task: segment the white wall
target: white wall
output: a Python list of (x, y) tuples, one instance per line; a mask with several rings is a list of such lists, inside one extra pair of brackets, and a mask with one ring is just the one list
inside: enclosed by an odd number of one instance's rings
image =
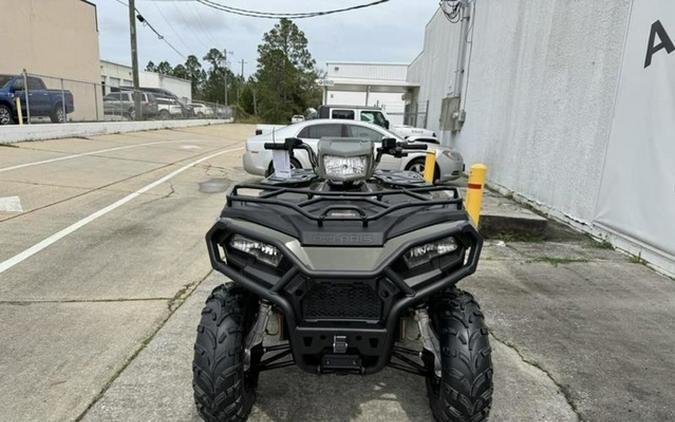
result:
[(406, 81), (406, 77), (408, 65), (395, 63), (372, 63), (350, 62), (337, 62), (334, 61), (326, 63), (327, 78), (344, 78), (367, 79), (387, 81)]
[(140, 85), (143, 87), (162, 88), (170, 91), (180, 98), (184, 99), (188, 102), (192, 102), (192, 89), (190, 81), (180, 79), (151, 72), (142, 71), (139, 75)]
[[(488, 165), (490, 180), (573, 219), (586, 223), (591, 222), (599, 186), (603, 158), (609, 135), (630, 4), (630, 0), (582, 0), (572, 4), (567, 0), (536, 1), (518, 0), (478, 1), (473, 24), (473, 47), (466, 91), (467, 123), (458, 135), (443, 133), (443, 142), (458, 148), (468, 163), (483, 162)], [(441, 101), (453, 88), (459, 25), (448, 22), (442, 14), (437, 13), (427, 27), (424, 53), (410, 66), (409, 81), (421, 83), (419, 102), (430, 101), (428, 127), (438, 131)]]

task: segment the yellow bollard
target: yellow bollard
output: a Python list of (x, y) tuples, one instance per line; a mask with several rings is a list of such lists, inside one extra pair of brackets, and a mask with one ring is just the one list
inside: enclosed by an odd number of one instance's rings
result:
[(20, 126), (23, 125), (23, 117), (21, 107), (21, 100), (19, 96), (18, 95), (15, 99), (16, 106), (18, 118), (18, 122)]
[(485, 182), (487, 170), (487, 166), (483, 164), (475, 164), (471, 166), (467, 188), (466, 204), (465, 205), (468, 213), (476, 226), (478, 226)]
[(436, 157), (436, 150), (428, 150), (426, 154), (425, 166), (424, 171), (424, 179), (429, 183), (434, 183), (434, 177)]

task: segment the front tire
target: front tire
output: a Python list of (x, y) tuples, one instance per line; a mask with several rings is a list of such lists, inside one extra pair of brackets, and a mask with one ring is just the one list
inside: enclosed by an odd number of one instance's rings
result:
[[(256, 297), (232, 283), (215, 288), (206, 302), (198, 328), (193, 365), (193, 390), (197, 409), (202, 418), (208, 422), (241, 422), (246, 420), (255, 401), (255, 392), (258, 380), (258, 373), (255, 368), (257, 362), (252, 362), (248, 371), (244, 371), (245, 341), (248, 331), (256, 316), (258, 302)], [(251, 353), (252, 359), (260, 355), (257, 353)]]
[(493, 374), (488, 333), (480, 307), (471, 294), (457, 289), (451, 289), (432, 303), (429, 310), (434, 329), (439, 338), (442, 370), (440, 379), (433, 372), (433, 356), (430, 363), (431, 375), (427, 377), (427, 390), (432, 411), (436, 420), (440, 422), (478, 422), (487, 421), (492, 401), (493, 383)]

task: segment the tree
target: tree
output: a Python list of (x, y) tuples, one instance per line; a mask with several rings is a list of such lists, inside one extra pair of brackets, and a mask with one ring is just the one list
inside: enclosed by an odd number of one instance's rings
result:
[(283, 18), (268, 32), (263, 37), (263, 41), (258, 47), (259, 56), (256, 76), (257, 84), (257, 95), (260, 107), (260, 112), (267, 122), (287, 123), (293, 114), (303, 114), (308, 107), (317, 107), (321, 99), (321, 92), (316, 83), (318, 74), (315, 68), (316, 63), (307, 47), (308, 41), (303, 32), (290, 20)]
[(188, 75), (187, 70), (185, 66), (181, 64), (178, 64), (178, 65), (174, 67), (171, 73), (172, 76), (183, 79), (188, 79)]
[(171, 65), (171, 64), (166, 61), (162, 61), (156, 66), (156, 70), (155, 71), (161, 74), (166, 75), (170, 75), (173, 73), (173, 69)]
[(152, 72), (156, 72), (157, 70), (156, 66), (153, 61), (149, 61), (145, 69), (145, 71)]
[(228, 103), (231, 103), (232, 94), (235, 92), (234, 87), (234, 83), (235, 79), (233, 74), (230, 70), (226, 68), (224, 53), (216, 48), (212, 48), (202, 59), (210, 64), (210, 68), (206, 74), (204, 85), (203, 99), (214, 102), (225, 103), (225, 80), (224, 76), (227, 72), (228, 78)]
[(193, 96), (197, 98), (201, 98), (202, 85), (203, 85), (205, 78), (205, 74), (202, 68), (202, 66), (197, 57), (193, 55), (189, 55), (186, 60), (185, 67), (187, 75), (187, 79), (191, 80), (192, 90)]

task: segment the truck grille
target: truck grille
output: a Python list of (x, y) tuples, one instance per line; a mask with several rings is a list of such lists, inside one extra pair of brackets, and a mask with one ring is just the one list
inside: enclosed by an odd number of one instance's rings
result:
[(377, 293), (369, 283), (355, 281), (343, 282), (329, 281), (331, 282), (314, 282), (302, 299), (302, 312), (305, 320), (357, 319), (362, 320), (380, 320), (382, 313), (382, 302)]

